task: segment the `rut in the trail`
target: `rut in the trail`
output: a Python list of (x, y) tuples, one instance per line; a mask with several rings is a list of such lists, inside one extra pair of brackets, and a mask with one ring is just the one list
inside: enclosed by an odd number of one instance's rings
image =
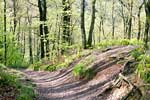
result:
[[(123, 70), (123, 65), (116, 63), (119, 61), (128, 56), (129, 53), (137, 47), (131, 46), (123, 46), (121, 47), (116, 47), (104, 52), (96, 51), (93, 52), (89, 55), (83, 57), (79, 60), (74, 61), (64, 72), (59, 71), (53, 72), (33, 71), (24, 71), (25, 74), (35, 82), (36, 85), (37, 83), (37, 90), (39, 95), (37, 99), (40, 100), (107, 100), (107, 97), (102, 95), (111, 84), (111, 81), (117, 77), (119, 73)], [(97, 58), (89, 65), (92, 66), (97, 73), (95, 77), (91, 80), (75, 80), (72, 74), (72, 70), (75, 65), (80, 62), (92, 56), (94, 56)]]

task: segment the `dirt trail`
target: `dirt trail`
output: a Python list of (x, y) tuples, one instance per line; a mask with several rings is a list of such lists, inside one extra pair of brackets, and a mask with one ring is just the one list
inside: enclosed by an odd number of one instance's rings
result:
[[(119, 64), (116, 63), (121, 60), (122, 60), (122, 56), (124, 57), (128, 56), (129, 53), (137, 47), (131, 46), (124, 46), (120, 47), (114, 48), (104, 52), (96, 51), (92, 52), (91, 54), (86, 56), (79, 60), (74, 61), (63, 73), (59, 71), (53, 72), (33, 71), (24, 71), (25, 74), (34, 81), (37, 86), (37, 90), (39, 95), (37, 99), (40, 100), (107, 100), (107, 97), (104, 97), (104, 95), (102, 95), (111, 84), (112, 80), (116, 78), (118, 75), (123, 69), (123, 65)], [(76, 64), (89, 58), (94, 56), (95, 58), (95, 60), (89, 65), (92, 66), (97, 73), (95, 77), (91, 80), (75, 80), (71, 72), (73, 68)]]

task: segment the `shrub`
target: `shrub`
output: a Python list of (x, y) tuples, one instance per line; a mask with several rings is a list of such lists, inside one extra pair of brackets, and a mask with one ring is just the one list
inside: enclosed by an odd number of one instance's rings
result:
[(150, 82), (150, 55), (148, 55), (144, 54), (146, 55), (141, 55), (139, 58), (139, 64), (137, 66), (137, 70), (136, 71), (139, 76), (146, 82)]
[(34, 99), (36, 95), (34, 90), (33, 87), (29, 86), (22, 85), (20, 88), (20, 94), (17, 98), (17, 100), (34, 100)]
[(50, 65), (46, 67), (45, 70), (48, 71), (52, 72), (57, 70), (57, 69), (56, 65)]
[(136, 39), (130, 39), (132, 40), (126, 39), (119, 39), (115, 40), (106, 40), (102, 41), (98, 44), (97, 45), (98, 48), (106, 48), (111, 46), (115, 46), (124, 45), (122, 46), (126, 45), (130, 45), (143, 46), (144, 43), (143, 42)]
[(85, 64), (81, 63), (78, 64), (74, 67), (73, 72), (72, 72), (74, 76), (78, 79), (84, 79), (82, 78), (91, 79), (93, 78), (95, 74), (93, 69), (91, 68), (86, 68)]
[(9, 74), (3, 71), (0, 71), (0, 87), (3, 86), (14, 86), (15, 85), (17, 80), (16, 76)]
[(137, 60), (141, 60), (143, 58), (141, 58), (144, 53), (144, 49), (142, 48), (138, 48), (134, 50), (133, 50), (131, 54), (132, 56), (133, 57)]
[(120, 40), (119, 43), (122, 45), (129, 45), (130, 43), (131, 42), (127, 39), (122, 39), (124, 40)]
[(33, 100), (34, 97), (35, 99), (36, 94), (34, 90), (34, 89), (31, 84), (25, 84), (24, 86), (22, 82), (20, 82), (19, 76), (18, 76), (12, 72), (7, 70), (10, 70), (4, 66), (5, 65), (0, 64), (0, 88), (2, 88), (6, 86), (9, 87), (14, 87), (17, 91), (19, 94), (17, 96), (17, 100)]
[(85, 77), (85, 71), (86, 73), (85, 65), (81, 63), (79, 64), (78, 64), (74, 67), (73, 71), (73, 75), (78, 78), (80, 79), (84, 77)]

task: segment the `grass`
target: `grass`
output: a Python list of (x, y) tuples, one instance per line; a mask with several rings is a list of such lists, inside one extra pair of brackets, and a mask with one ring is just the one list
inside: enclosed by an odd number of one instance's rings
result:
[(21, 75), (18, 73), (20, 72), (15, 71), (11, 71), (11, 69), (6, 68), (4, 65), (0, 64), (0, 88), (6, 87), (11, 88), (9, 87), (13, 87), (17, 90), (15, 94), (17, 97), (16, 97), (17, 99), (15, 100), (34, 100), (34, 99), (36, 95), (33, 85), (31, 83), (23, 82), (20, 80), (20, 77), (24, 77), (22, 76), (18, 76), (17, 74)]

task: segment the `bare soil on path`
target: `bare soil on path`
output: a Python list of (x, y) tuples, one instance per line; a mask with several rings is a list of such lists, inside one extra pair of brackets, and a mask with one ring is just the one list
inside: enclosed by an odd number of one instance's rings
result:
[[(108, 88), (112, 85), (112, 81), (124, 70), (124, 63), (118, 65), (118, 61), (125, 60), (126, 57), (128, 57), (130, 52), (136, 48), (135, 46), (122, 46), (120, 47), (116, 47), (106, 51), (102, 52), (98, 50), (94, 51), (88, 55), (83, 57), (80, 59), (76, 60), (70, 64), (70, 66), (63, 71), (48, 72), (46, 71), (31, 71), (25, 70), (23, 71), (29, 78), (33, 80), (33, 82), (37, 85), (37, 89), (38, 95), (37, 100), (110, 100), (110, 98), (108, 98), (110, 94), (109, 93), (105, 94)], [(73, 75), (72, 71), (75, 65), (83, 61), (87, 61), (85, 60), (92, 57), (96, 58), (87, 66), (91, 66), (97, 74), (96, 75), (93, 79), (89, 80), (85, 79), (81, 80), (76, 80)], [(119, 96), (118, 99), (119, 100)]]

